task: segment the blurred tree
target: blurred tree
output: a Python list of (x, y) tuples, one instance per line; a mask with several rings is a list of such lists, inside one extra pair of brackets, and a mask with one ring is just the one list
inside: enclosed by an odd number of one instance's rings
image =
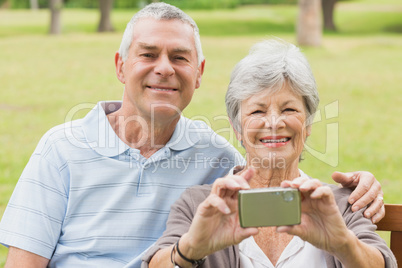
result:
[(336, 26), (335, 26), (333, 17), (335, 5), (337, 1), (338, 0), (322, 0), (322, 9), (323, 13), (324, 29), (327, 30), (332, 31), (336, 31)]
[(322, 28), (321, 5), (321, 0), (299, 0), (299, 14), (297, 24), (297, 41), (299, 45), (306, 46), (320, 46), (322, 37)]
[(60, 34), (61, 32), (61, 11), (63, 3), (63, 1), (61, 0), (50, 0), (49, 5), (50, 10), (51, 14), (50, 28), (49, 33), (52, 34)]
[(114, 31), (114, 27), (112, 25), (110, 17), (111, 12), (113, 5), (113, 1), (115, 0), (99, 0), (100, 16), (100, 21), (98, 27), (98, 32), (109, 32)]
[(39, 7), (38, 0), (30, 0), (30, 6), (32, 10), (37, 10)]

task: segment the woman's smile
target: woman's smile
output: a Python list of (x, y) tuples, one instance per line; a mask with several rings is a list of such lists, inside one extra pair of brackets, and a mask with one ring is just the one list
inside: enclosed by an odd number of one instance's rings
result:
[(260, 139), (260, 142), (265, 146), (269, 148), (278, 148), (286, 145), (290, 143), (291, 137), (277, 136), (268, 136)]

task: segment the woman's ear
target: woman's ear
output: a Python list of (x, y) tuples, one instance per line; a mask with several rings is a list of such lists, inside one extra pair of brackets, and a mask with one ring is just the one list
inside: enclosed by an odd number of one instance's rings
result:
[(230, 118), (229, 117), (229, 121), (232, 128), (235, 134), (238, 141), (242, 143), (242, 138), (241, 133), (238, 132), (233, 125), (233, 124)]
[(306, 137), (310, 136), (311, 134), (312, 126), (310, 125), (309, 124), (306, 128)]

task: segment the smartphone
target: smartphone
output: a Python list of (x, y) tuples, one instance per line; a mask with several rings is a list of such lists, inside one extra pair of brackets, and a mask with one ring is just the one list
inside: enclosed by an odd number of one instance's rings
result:
[(298, 189), (275, 187), (270, 188), (263, 188), (247, 190), (240, 190), (238, 195), (239, 218), (241, 227), (255, 227), (274, 226), (295, 225), (300, 224), (301, 218), (301, 195)]

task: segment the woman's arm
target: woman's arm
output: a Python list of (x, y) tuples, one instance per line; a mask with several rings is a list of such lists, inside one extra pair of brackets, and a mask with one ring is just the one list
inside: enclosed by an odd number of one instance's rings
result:
[(302, 219), (300, 225), (292, 226), (282, 226), (277, 228), (277, 232), (286, 232), (297, 236), (319, 248), (326, 251), (337, 258), (345, 267), (384, 267), (384, 259), (380, 251), (376, 248), (359, 240), (352, 231), (348, 230), (343, 218), (336, 203), (332, 190), (326, 186), (322, 186), (320, 181), (313, 179), (312, 180), (300, 178), (290, 182), (281, 183), (283, 187), (289, 187), (298, 188), (301, 192), (303, 196), (302, 207)]
[(361, 241), (350, 231), (350, 235), (345, 240), (345, 244), (338, 247), (333, 251), (333, 255), (346, 267), (385, 267), (384, 258), (379, 250)]
[[(180, 236), (179, 250), (187, 259), (194, 260), (198, 260), (231, 245), (237, 244), (246, 238), (259, 232), (257, 228), (241, 228), (239, 223), (238, 214), (237, 194), (240, 189), (249, 189), (248, 181), (254, 174), (254, 170), (248, 170), (241, 175), (237, 176), (235, 175), (216, 180), (212, 187), (210, 195), (199, 205), (192, 221), (189, 230)], [(148, 267), (165, 267), (171, 265), (171, 256), (175, 263), (183, 267), (191, 267), (191, 263), (186, 261), (180, 257), (176, 248), (172, 254), (173, 244), (168, 247), (160, 250), (152, 257)], [(174, 228), (174, 226), (170, 226), (168, 221), (168, 228)]]

